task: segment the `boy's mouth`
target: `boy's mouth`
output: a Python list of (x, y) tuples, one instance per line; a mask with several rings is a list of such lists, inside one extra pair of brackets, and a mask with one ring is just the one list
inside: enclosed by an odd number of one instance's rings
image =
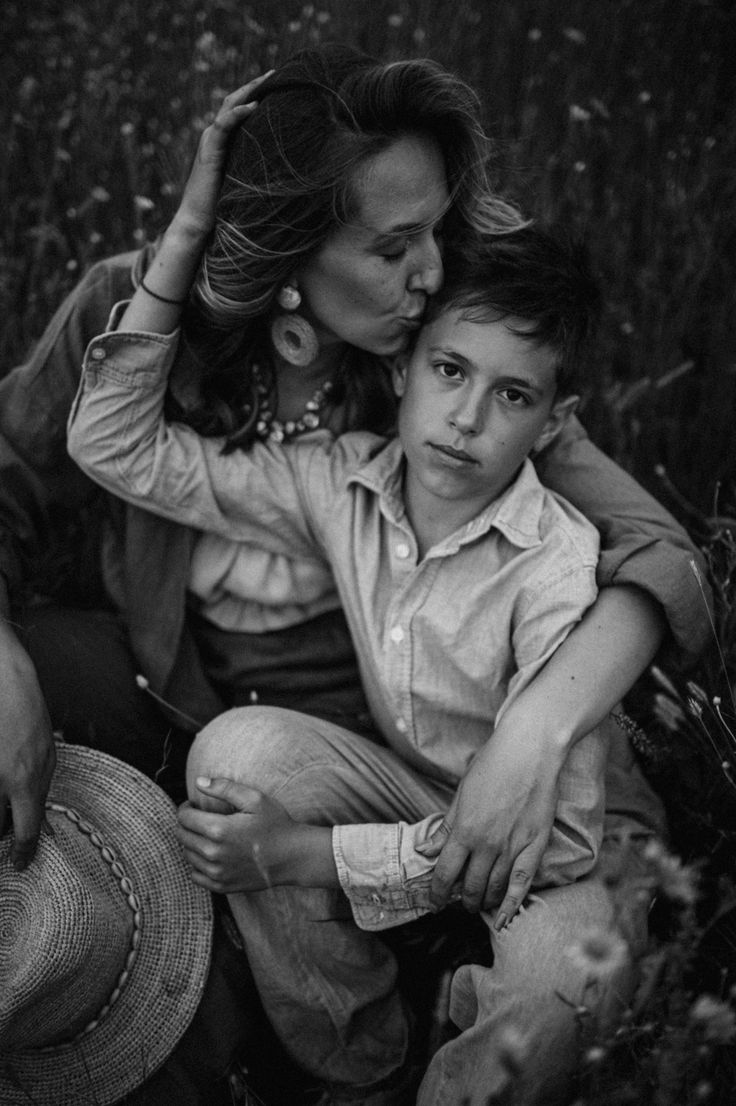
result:
[(453, 462), (460, 464), (478, 464), (477, 460), (465, 451), (457, 449), (451, 446), (437, 443), (429, 443), (431, 449)]

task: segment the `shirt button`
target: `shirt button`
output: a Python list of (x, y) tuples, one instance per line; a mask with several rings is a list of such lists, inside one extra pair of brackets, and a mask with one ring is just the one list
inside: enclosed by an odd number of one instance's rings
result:
[(105, 359), (106, 355), (106, 350), (102, 347), (97, 346), (92, 349), (91, 354), (92, 359), (97, 360), (101, 360)]
[(401, 734), (406, 733), (407, 729), (407, 724), (403, 718), (398, 718), (395, 724), (397, 729)]
[(404, 632), (401, 626), (396, 625), (392, 628), (390, 632), (390, 636), (391, 640), (395, 643), (399, 643), (403, 641), (404, 637)]
[(397, 557), (401, 559), (407, 559), (410, 555), (411, 550), (409, 545), (405, 542), (401, 542), (396, 545), (395, 552)]

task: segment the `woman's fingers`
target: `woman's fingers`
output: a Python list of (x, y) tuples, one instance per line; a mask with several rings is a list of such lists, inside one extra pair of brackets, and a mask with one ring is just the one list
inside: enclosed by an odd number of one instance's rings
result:
[(213, 122), (214, 126), (218, 129), (228, 131), (254, 111), (257, 106), (257, 101), (252, 99), (260, 86), (274, 71), (273, 69), (242, 86), (225, 96)]

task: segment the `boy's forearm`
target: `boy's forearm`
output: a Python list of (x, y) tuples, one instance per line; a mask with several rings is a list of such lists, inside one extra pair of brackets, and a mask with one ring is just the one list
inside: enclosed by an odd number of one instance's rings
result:
[(283, 882), (307, 888), (319, 888), (338, 889), (340, 885), (332, 845), (332, 828), (296, 823), (288, 859), (285, 866)]
[(603, 589), (594, 603), (534, 679), (510, 705), (499, 725), (505, 731), (533, 730), (536, 741), (545, 741), (551, 755), (561, 763), (572, 746), (600, 723), (628, 691), (654, 657), (664, 637), (667, 626), (659, 605), (639, 588), (620, 586)]

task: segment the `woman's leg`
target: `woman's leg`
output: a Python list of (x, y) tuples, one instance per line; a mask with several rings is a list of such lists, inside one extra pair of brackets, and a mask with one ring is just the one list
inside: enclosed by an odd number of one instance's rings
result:
[[(284, 1045), (301, 1066), (323, 1082), (357, 1090), (392, 1076), (403, 1065), (408, 1047), (406, 1018), (396, 986), (396, 965), (393, 955), (379, 938), (356, 927), (346, 897), (339, 891), (279, 887), (272, 890), (229, 896), (265, 1010)], [(419, 820), (448, 802), (388, 749), (327, 722), (287, 710), (251, 707), (228, 712), (208, 725), (195, 741), (186, 767), (191, 796), (196, 775), (222, 776), (244, 782), (277, 798), (295, 819), (325, 825)]]
[(136, 676), (139, 671), (129, 645), (124, 625), (114, 613), (105, 611), (68, 609), (45, 605), (29, 608), (22, 617), (21, 638), (35, 666), (54, 730), (61, 732), (67, 742), (98, 748), (130, 764), (157, 781), (178, 800), (183, 798), (183, 768), (191, 736), (173, 728), (157, 707), (155, 701), (136, 685)]

